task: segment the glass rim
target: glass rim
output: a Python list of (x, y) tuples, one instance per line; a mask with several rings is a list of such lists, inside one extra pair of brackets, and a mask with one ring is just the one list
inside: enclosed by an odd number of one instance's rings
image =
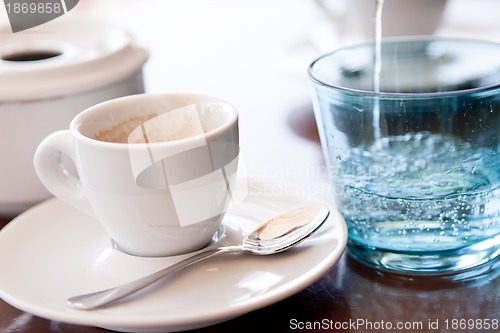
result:
[[(496, 88), (500, 88), (500, 82), (473, 88), (436, 92), (385, 92), (387, 91), (376, 92), (372, 90), (367, 90), (345, 87), (341, 85), (323, 82), (314, 75), (314, 65), (320, 61), (342, 51), (365, 47), (368, 46), (373, 48), (374, 41), (368, 41), (338, 48), (332, 51), (321, 55), (312, 61), (308, 67), (307, 72), (310, 79), (316, 84), (327, 88), (359, 95), (384, 97), (391, 98), (399, 98), (403, 97), (418, 98), (456, 96), (478, 92), (488, 91)], [(395, 37), (387, 37), (382, 39), (382, 44), (391, 44), (411, 42), (459, 42), (463, 43), (488, 45), (496, 47), (500, 50), (500, 43), (492, 41), (471, 38), (453, 37), (425, 36), (399, 36)]]

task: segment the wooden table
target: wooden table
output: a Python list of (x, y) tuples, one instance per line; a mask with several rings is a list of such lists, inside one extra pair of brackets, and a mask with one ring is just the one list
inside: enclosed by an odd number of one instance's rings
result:
[[(474, 272), (448, 278), (414, 278), (402, 277), (376, 271), (359, 264), (346, 255), (325, 275), (306, 289), (289, 298), (270, 306), (217, 325), (197, 330), (196, 332), (238, 332), (253, 331), (254, 326), (266, 327), (266, 332), (316, 331), (343, 332), (453, 332), (498, 332), (500, 323), (500, 259), (484, 266)], [(19, 310), (0, 300), (0, 333), (89, 333), (108, 332), (104, 329), (71, 325), (39, 318)], [(3, 218), (0, 222), (0, 228), (5, 226), (10, 220)], [(8, 269), (8, 267), (1, 267), (0, 272)], [(491, 328), (484, 329), (488, 322)]]

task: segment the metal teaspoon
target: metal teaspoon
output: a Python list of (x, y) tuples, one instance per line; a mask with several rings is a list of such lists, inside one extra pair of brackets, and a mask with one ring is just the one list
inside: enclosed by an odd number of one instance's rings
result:
[(72, 297), (67, 300), (67, 306), (76, 309), (89, 310), (98, 308), (123, 298), (140, 290), (163, 278), (175, 273), (197, 262), (220, 254), (237, 253), (247, 253), (257, 255), (266, 255), (278, 253), (294, 247), (319, 229), (326, 220), (330, 212), (328, 208), (320, 204), (312, 204), (296, 208), (281, 214), (265, 222), (245, 237), (241, 245), (220, 247), (206, 250), (150, 275), (114, 288), (83, 295)]

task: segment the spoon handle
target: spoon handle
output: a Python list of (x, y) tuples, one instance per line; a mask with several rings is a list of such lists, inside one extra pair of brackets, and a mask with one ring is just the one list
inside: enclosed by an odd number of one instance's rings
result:
[(193, 264), (220, 254), (244, 252), (243, 248), (240, 246), (227, 246), (214, 249), (210, 249), (196, 254), (168, 267), (140, 279), (113, 288), (87, 294), (72, 297), (67, 300), (67, 306), (74, 309), (89, 310), (98, 308), (118, 300), (134, 293), (146, 287), (163, 278), (171, 275)]

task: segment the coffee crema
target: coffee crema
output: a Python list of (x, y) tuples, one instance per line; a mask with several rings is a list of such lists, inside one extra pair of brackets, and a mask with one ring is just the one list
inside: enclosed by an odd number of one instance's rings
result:
[(150, 115), (136, 116), (132, 117), (106, 130), (102, 130), (94, 136), (95, 139), (101, 141), (115, 143), (129, 143), (129, 137), (132, 132), (137, 128), (143, 126), (145, 122), (152, 119), (158, 115), (155, 114), (148, 114)]
[(172, 141), (205, 134), (208, 131), (204, 128), (208, 125), (203, 123), (208, 119), (202, 119), (197, 111), (196, 106), (192, 105), (160, 114), (136, 115), (106, 130), (101, 130), (98, 134), (94, 136), (95, 140), (116, 143), (139, 144)]

